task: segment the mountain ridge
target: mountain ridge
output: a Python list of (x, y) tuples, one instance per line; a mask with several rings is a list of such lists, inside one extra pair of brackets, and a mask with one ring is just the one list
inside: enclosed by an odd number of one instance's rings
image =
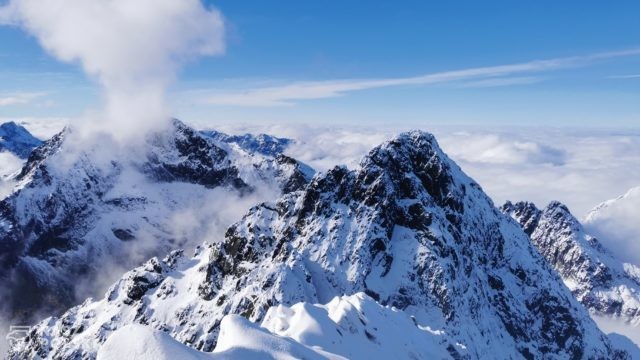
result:
[(37, 308), (41, 312), (57, 313), (89, 295), (94, 282), (108, 271), (129, 269), (152, 256), (164, 254), (177, 247), (187, 246), (206, 234), (200, 234), (182, 226), (180, 217), (195, 216), (202, 221), (219, 221), (224, 228), (231, 220), (216, 216), (224, 209), (233, 215), (233, 206), (241, 207), (276, 196), (283, 191), (291, 191), (307, 182), (309, 175), (301, 170), (303, 165), (281, 153), (274, 157), (252, 154), (211, 140), (177, 120), (172, 120), (166, 129), (150, 133), (138, 145), (118, 147), (103, 139), (100, 145), (87, 146), (72, 128), (67, 128), (32, 152), (22, 170), (15, 178), (16, 186), (13, 194), (0, 201), (0, 277), (10, 285), (1, 294), (10, 317), (25, 318)]
[(640, 330), (640, 267), (619, 260), (601, 244), (597, 238), (588, 233), (578, 219), (574, 217), (564, 204), (554, 201), (541, 210), (529, 202), (507, 203), (501, 207), (501, 210), (516, 220), (530, 237), (532, 242), (560, 275), (565, 283), (575, 296), (593, 315), (616, 318), (622, 324), (628, 324), (629, 328), (625, 335), (631, 335)]
[(254, 206), (240, 221), (229, 227), (222, 242), (206, 244), (197, 249), (194, 258), (186, 258), (182, 252), (175, 252), (162, 261), (156, 258), (123, 276), (100, 301), (87, 300), (84, 304), (71, 309), (60, 318), (50, 318), (33, 329), (24, 343), (13, 349), (12, 358), (39, 356), (46, 358), (92, 358), (113, 331), (129, 324), (144, 324), (167, 333), (177, 340), (196, 349), (209, 352), (215, 348), (222, 319), (229, 314), (238, 314), (254, 322), (263, 320), (271, 306), (278, 304), (289, 306), (299, 302), (326, 303), (334, 297), (364, 292), (379, 303), (403, 310), (418, 322), (446, 332), (450, 343), (464, 345), (464, 353), (453, 347), (445, 348), (451, 358), (481, 358), (500, 354), (507, 358), (627, 358), (628, 354), (614, 348), (531, 243), (518, 224), (499, 211), (478, 185), (441, 151), (433, 135), (415, 131), (402, 134), (370, 151), (355, 170), (338, 167), (317, 175), (300, 190), (286, 194), (275, 202)]

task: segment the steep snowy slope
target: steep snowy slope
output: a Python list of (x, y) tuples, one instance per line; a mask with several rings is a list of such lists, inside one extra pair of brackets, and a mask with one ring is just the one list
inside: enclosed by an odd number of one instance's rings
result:
[(606, 201), (594, 208), (586, 217), (584, 221), (584, 225), (587, 231), (602, 239), (604, 243), (616, 256), (624, 261), (640, 265), (640, 187), (636, 187), (631, 189), (626, 193), (618, 198)]
[(278, 304), (291, 305), (299, 302), (325, 303), (338, 296), (364, 292), (382, 304), (396, 307), (415, 317), (417, 323), (445, 332), (449, 343), (462, 345), (446, 347), (449, 357), (493, 358), (624, 358), (626, 354), (617, 352), (539, 253), (519, 226), (496, 208), (480, 187), (443, 153), (432, 135), (410, 131), (372, 150), (353, 171), (338, 167), (317, 176), (303, 190), (285, 195), (275, 203), (266, 203), (252, 208), (246, 216), (227, 230), (224, 241), (203, 246), (192, 259), (176, 252), (162, 262), (154, 258), (144, 266), (130, 272), (114, 285), (101, 301), (88, 301), (57, 318), (48, 319), (32, 330), (27, 340), (14, 349), (11, 357), (92, 358), (112, 332), (128, 324), (147, 324), (198, 350), (211, 351), (215, 348), (222, 320), (226, 314), (237, 314), (256, 322), (264, 320), (270, 307)]
[(7, 151), (23, 159), (26, 159), (34, 148), (42, 145), (42, 141), (36, 138), (32, 135), (23, 127), (13, 122), (8, 122), (0, 125), (0, 152)]
[(226, 315), (221, 322), (219, 339), (215, 350), (210, 354), (200, 352), (178, 342), (165, 333), (140, 325), (128, 325), (114, 332), (99, 349), (97, 359), (104, 360), (136, 359), (140, 360), (207, 359), (301, 359), (439, 359), (450, 358), (446, 348), (457, 346), (459, 351), (464, 352), (463, 346), (448, 343), (444, 332), (433, 331), (427, 326), (421, 325), (401, 311), (380, 305), (362, 292), (351, 296), (336, 297), (326, 305), (299, 303), (289, 307), (280, 305), (269, 309), (260, 327), (237, 315)]
[(251, 206), (260, 201), (277, 198), (281, 192), (297, 189), (307, 182), (309, 174), (300, 170), (307, 169), (285, 155), (268, 156), (250, 153), (230, 144), (216, 143), (176, 120), (166, 128), (142, 137), (139, 143), (128, 145), (110, 144), (107, 138), (84, 140), (69, 128), (35, 150), (16, 179), (16, 192), (0, 202), (0, 279), (3, 283), (1, 306), (7, 317), (27, 320), (36, 310), (41, 314), (58, 313), (97, 291), (101, 293), (127, 270), (156, 255), (165, 254), (176, 248), (193, 246), (212, 236), (220, 237), (226, 228)]
[(595, 237), (587, 233), (581, 224), (569, 211), (566, 206), (558, 202), (552, 202), (543, 210), (537, 209), (534, 204), (525, 202), (514, 204), (507, 202), (501, 209), (520, 223), (540, 252), (555, 269), (578, 300), (594, 315), (598, 317), (605, 316), (628, 326), (620, 326), (615, 330), (629, 336), (640, 344), (640, 281), (640, 267), (620, 261), (607, 251)]

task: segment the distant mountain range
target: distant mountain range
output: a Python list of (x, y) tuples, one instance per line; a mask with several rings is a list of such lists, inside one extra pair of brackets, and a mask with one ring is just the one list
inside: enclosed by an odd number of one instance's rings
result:
[(42, 145), (42, 141), (34, 137), (23, 127), (13, 122), (8, 122), (0, 125), (0, 152), (7, 151), (23, 159), (26, 159), (34, 148)]

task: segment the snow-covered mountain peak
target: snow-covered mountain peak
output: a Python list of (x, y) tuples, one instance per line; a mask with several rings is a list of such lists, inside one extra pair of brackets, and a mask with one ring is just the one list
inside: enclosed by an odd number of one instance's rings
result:
[(42, 141), (34, 137), (28, 130), (14, 122), (8, 122), (0, 125), (0, 151), (8, 151), (23, 159), (27, 158), (33, 149), (41, 145)]
[[(44, 357), (92, 357), (114, 330), (130, 324), (146, 324), (197, 350), (213, 351), (219, 339), (222, 321), (228, 314), (237, 314), (255, 322), (265, 321), (271, 307), (278, 304), (290, 307), (297, 303), (328, 303), (336, 297), (362, 292), (383, 305), (397, 308), (414, 317), (417, 323), (447, 334), (447, 355), (453, 358), (488, 358), (498, 354), (505, 358), (535, 358), (546, 357), (573, 358), (624, 358), (625, 354), (615, 350), (541, 256), (518, 225), (500, 212), (477, 184), (440, 150), (432, 136), (420, 131), (403, 134), (373, 149), (355, 170), (338, 167), (318, 175), (300, 190), (286, 194), (278, 200), (253, 207), (241, 220), (227, 229), (223, 242), (206, 244), (190, 259), (183, 257), (170, 266), (144, 266), (126, 274), (102, 300), (89, 302), (70, 310), (60, 318), (49, 319), (34, 329), (28, 340), (14, 349), (13, 357), (40, 355)], [(43, 349), (40, 345), (42, 339), (50, 339), (50, 347)]]
[(224, 236), (224, 229), (255, 203), (275, 198), (283, 192), (296, 190), (308, 182), (310, 175), (307, 167), (288, 157), (256, 154), (214, 141), (179, 121), (174, 119), (168, 126), (141, 136), (140, 141), (132, 144), (118, 144), (97, 133), (87, 140), (82, 132), (73, 128), (66, 129), (33, 151), (16, 180), (17, 184), (13, 193), (0, 202), (0, 278), (8, 284), (2, 291), (4, 311), (23, 320), (37, 308), (43, 313), (55, 314), (80, 300), (100, 293), (126, 270), (155, 255), (163, 255), (174, 249), (184, 247), (190, 248), (205, 240), (216, 241)]
[(507, 202), (501, 209), (517, 221), (529, 235), (533, 244), (561, 276), (564, 282), (579, 300), (594, 316), (610, 318), (619, 322), (620, 328), (616, 330), (629, 335), (639, 344), (640, 339), (637, 335), (640, 329), (640, 268), (631, 264), (623, 263), (607, 250), (597, 238), (588, 233), (579, 221), (571, 213), (567, 207), (558, 202), (552, 202), (544, 210), (539, 210), (532, 203), (522, 202), (514, 204)]

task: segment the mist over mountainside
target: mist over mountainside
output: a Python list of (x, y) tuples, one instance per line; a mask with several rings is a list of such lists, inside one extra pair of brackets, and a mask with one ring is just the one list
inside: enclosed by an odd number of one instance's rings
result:
[(640, 187), (634, 187), (619, 197), (603, 202), (590, 211), (584, 219), (584, 225), (587, 230), (596, 236), (602, 238), (606, 245), (619, 258), (625, 261), (640, 265), (640, 220)]
[(3, 315), (16, 321), (30, 321), (58, 313), (90, 296), (100, 295), (121, 274), (152, 256), (163, 256), (175, 248), (191, 248), (205, 240), (215, 241), (223, 236), (224, 229), (256, 202), (277, 198), (279, 194), (300, 188), (311, 178), (312, 172), (308, 167), (282, 154), (264, 155), (247, 151), (232, 143), (216, 142), (174, 119), (166, 129), (144, 135), (137, 144), (109, 143), (109, 136), (101, 136), (99, 141), (86, 141), (69, 127), (34, 151), (21, 171), (13, 180), (16, 184), (12, 194), (0, 202), (0, 277), (5, 285), (1, 291)]
[(500, 212), (477, 184), (441, 151), (432, 135), (416, 131), (403, 134), (371, 150), (354, 171), (340, 166), (318, 175), (300, 190), (285, 195), (274, 203), (267, 202), (252, 208), (242, 219), (228, 229), (223, 242), (206, 244), (197, 249), (193, 259), (176, 251), (162, 261), (154, 257), (144, 265), (129, 272), (108, 291), (104, 299), (97, 301), (88, 300), (59, 317), (47, 319), (31, 330), (26, 340), (13, 349), (11, 358), (33, 357), (56, 358), (93, 358), (114, 331), (132, 324), (143, 324), (166, 333), (178, 341), (198, 350), (213, 351), (220, 338), (223, 320), (227, 314), (238, 314), (254, 322), (266, 320), (269, 307), (279, 304), (290, 306), (298, 302), (326, 303), (335, 297), (363, 292), (381, 304), (393, 306), (414, 317), (417, 324), (445, 334), (446, 352), (450, 358), (482, 358), (499, 354), (507, 358), (627, 358), (627, 354), (614, 348), (531, 243), (519, 225)]
[(541, 211), (534, 204), (526, 202), (512, 203), (508, 202), (500, 209), (516, 220), (530, 237), (532, 242), (540, 252), (560, 275), (567, 286), (575, 296), (589, 311), (598, 323), (602, 322), (609, 332), (613, 330), (627, 336), (640, 346), (640, 283), (640, 266), (623, 262), (617, 258), (603, 246), (599, 239), (588, 233), (583, 226), (570, 212), (567, 207), (558, 202), (553, 202)]

